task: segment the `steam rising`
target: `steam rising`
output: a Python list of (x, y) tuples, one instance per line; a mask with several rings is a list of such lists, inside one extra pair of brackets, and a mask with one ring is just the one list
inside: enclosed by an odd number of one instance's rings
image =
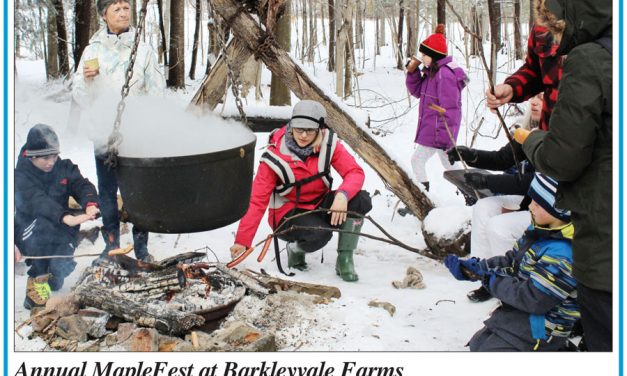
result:
[[(178, 102), (169, 101), (163, 98), (137, 97), (130, 97), (125, 100), (126, 105), (122, 118), (120, 129), (123, 138), (119, 148), (119, 156), (138, 158), (156, 158), (194, 155), (211, 153), (243, 146), (253, 141), (255, 137), (252, 131), (240, 122), (225, 119), (211, 113), (199, 116), (184, 110)], [(107, 140), (112, 131), (119, 95), (103, 95), (101, 100), (84, 114), (83, 124), (89, 125), (89, 135), (99, 152), (106, 151)]]

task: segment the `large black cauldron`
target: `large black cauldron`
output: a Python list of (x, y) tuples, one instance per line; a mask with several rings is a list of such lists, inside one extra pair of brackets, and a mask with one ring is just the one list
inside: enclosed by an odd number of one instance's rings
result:
[(122, 198), (131, 223), (146, 231), (161, 233), (187, 233), (205, 231), (225, 226), (239, 220), (248, 209), (252, 183), (255, 139), (249, 143), (236, 148), (205, 154), (174, 157), (154, 158), (135, 158), (119, 156), (116, 171)]

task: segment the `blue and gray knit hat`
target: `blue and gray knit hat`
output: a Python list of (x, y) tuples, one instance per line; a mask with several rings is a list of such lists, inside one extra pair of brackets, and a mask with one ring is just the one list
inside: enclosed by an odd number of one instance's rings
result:
[(23, 153), (25, 157), (42, 157), (60, 153), (58, 137), (52, 128), (45, 124), (35, 124), (29, 131)]
[(570, 211), (556, 208), (555, 205), (558, 182), (554, 179), (546, 175), (540, 173), (536, 173), (528, 191), (528, 195), (539, 205), (554, 217), (566, 222), (570, 222)]

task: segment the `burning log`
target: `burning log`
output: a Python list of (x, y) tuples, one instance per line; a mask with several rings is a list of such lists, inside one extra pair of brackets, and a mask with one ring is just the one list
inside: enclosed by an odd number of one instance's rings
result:
[(191, 328), (204, 324), (204, 318), (196, 314), (183, 312), (167, 308), (161, 305), (148, 304), (131, 299), (126, 297), (118, 291), (113, 291), (109, 288), (89, 284), (77, 286), (74, 292), (79, 298), (81, 304), (93, 307), (109, 312), (126, 320), (137, 323), (143, 326), (152, 327), (164, 333), (176, 335), (181, 335), (187, 333)]

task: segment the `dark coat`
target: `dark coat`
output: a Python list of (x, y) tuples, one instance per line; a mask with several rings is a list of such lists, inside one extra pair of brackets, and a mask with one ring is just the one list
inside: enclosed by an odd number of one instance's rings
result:
[(15, 221), (16, 227), (29, 224), (36, 218), (43, 217), (54, 223), (61, 224), (63, 216), (70, 213), (68, 202), (70, 195), (84, 208), (90, 204), (98, 203), (96, 189), (90, 181), (82, 176), (78, 167), (69, 160), (60, 158), (55, 164), (52, 171), (47, 173), (34, 166), (31, 161), (20, 152), (16, 168), (14, 185), (15, 191)]
[(612, 54), (595, 41), (604, 36), (611, 36), (612, 24), (612, 2), (608, 0), (564, 1), (560, 4), (564, 7), (567, 27), (558, 52), (568, 55), (563, 66), (563, 74), (559, 89), (559, 97), (551, 117), (548, 132), (538, 131), (531, 133), (523, 145), (524, 152), (537, 170), (556, 179), (560, 182), (556, 197), (556, 207), (572, 210), (572, 218), (576, 231), (573, 243), (574, 265), (574, 274), (578, 281), (589, 288), (612, 292)]
[[(530, 202), (527, 192), (534, 177), (534, 169), (527, 160), (519, 144), (514, 143), (516, 159), (519, 162), (518, 169), (522, 174), (495, 174), (486, 176), (487, 189), (496, 194), (517, 195), (526, 196), (522, 199), (520, 210), (527, 210)], [(467, 164), (472, 167), (496, 171), (504, 171), (516, 166), (512, 150), (512, 144), (508, 143), (497, 151), (489, 151), (477, 150), (477, 158), (474, 162), (466, 161)]]

